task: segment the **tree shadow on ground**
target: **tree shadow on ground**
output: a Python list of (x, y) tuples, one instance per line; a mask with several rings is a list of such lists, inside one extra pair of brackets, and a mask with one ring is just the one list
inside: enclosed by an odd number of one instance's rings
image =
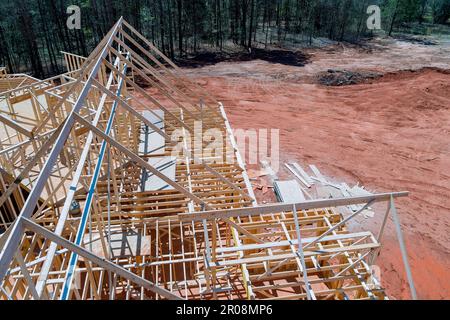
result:
[(271, 50), (254, 48), (246, 52), (229, 53), (225, 52), (202, 52), (188, 58), (177, 59), (176, 62), (178, 66), (188, 68), (197, 68), (216, 64), (222, 62), (236, 62), (243, 61), (241, 62), (256, 60), (263, 60), (271, 63), (275, 63), (292, 66), (302, 67), (309, 63), (309, 56), (301, 51), (279, 50)]

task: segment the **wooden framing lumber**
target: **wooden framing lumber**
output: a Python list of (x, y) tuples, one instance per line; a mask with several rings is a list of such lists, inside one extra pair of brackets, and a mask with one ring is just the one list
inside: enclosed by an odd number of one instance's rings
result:
[(358, 204), (370, 202), (374, 202), (387, 201), (391, 196), (395, 198), (408, 196), (408, 192), (404, 191), (403, 192), (399, 192), (375, 194), (369, 196), (365, 196), (342, 198), (325, 199), (307, 200), (303, 202), (296, 203), (269, 205), (264, 205), (253, 208), (243, 208), (231, 210), (218, 210), (201, 212), (193, 214), (181, 214), (178, 216), (181, 221), (200, 221), (205, 219), (209, 220), (213, 219), (256, 215), (263, 214), (268, 214), (283, 211), (289, 211), (293, 204), (300, 210), (307, 210), (317, 208), (322, 208), (343, 206), (351, 204)]

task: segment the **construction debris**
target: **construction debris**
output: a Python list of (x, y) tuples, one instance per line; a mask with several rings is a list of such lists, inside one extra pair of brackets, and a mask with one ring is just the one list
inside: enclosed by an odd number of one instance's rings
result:
[[(324, 176), (315, 165), (308, 165), (313, 175), (309, 175), (297, 162), (293, 162), (289, 163), (285, 163), (285, 166), (294, 176), (300, 182), (307, 188), (311, 189), (309, 192), (304, 188), (297, 184), (299, 192), (303, 192), (309, 199), (328, 198), (354, 197), (361, 196), (369, 196), (373, 194), (357, 184), (350, 188), (345, 182), (338, 183), (329, 181), (331, 180)], [(348, 212), (356, 212), (363, 208), (363, 205), (356, 204), (347, 206)], [(365, 218), (370, 218), (374, 216), (374, 212), (368, 208), (362, 213)], [(277, 193), (277, 188), (274, 189)], [(279, 198), (278, 193), (276, 198)]]
[(277, 197), (278, 201), (288, 203), (296, 203), (304, 201), (305, 199), (300, 186), (295, 180), (290, 180), (286, 181), (274, 181), (274, 190)]

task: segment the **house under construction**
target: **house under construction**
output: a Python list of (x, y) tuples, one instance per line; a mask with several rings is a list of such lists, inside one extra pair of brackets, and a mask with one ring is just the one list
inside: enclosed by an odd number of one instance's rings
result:
[[(0, 299), (136, 299), (388, 299), (383, 288), (371, 269), (381, 248), (382, 231), (390, 214), (397, 226), (400, 246), (413, 295), (414, 290), (394, 203), (395, 198), (405, 196), (407, 192), (385, 193), (258, 205), (223, 106), (194, 82), (128, 23), (121, 18), (87, 58), (64, 52), (67, 73), (45, 80), (36, 79), (24, 74), (11, 75), (0, 68)], [(388, 209), (385, 214), (379, 234), (368, 231), (350, 232), (348, 222), (376, 202), (386, 202)], [(225, 141), (220, 153), (201, 152), (208, 147), (201, 137), (210, 128), (218, 129)], [(343, 215), (341, 207), (359, 205), (355, 211)], [(190, 143), (198, 136), (200, 143)]]

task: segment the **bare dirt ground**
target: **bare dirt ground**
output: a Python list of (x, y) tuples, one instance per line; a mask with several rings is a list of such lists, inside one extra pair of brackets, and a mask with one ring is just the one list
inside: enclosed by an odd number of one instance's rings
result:
[[(233, 128), (280, 128), (281, 163), (294, 159), (303, 165), (314, 164), (326, 175), (351, 184), (358, 182), (375, 192), (410, 190), (410, 197), (397, 201), (397, 207), (405, 235), (405, 239), (418, 295), (421, 299), (450, 299), (450, 73), (443, 70), (450, 70), (450, 46), (448, 42), (435, 46), (429, 46), (394, 40), (375, 40), (368, 49), (337, 45), (322, 50), (314, 49), (306, 50), (310, 61), (303, 67), (284, 65), (261, 60), (238, 62), (224, 62), (204, 67), (185, 70), (201, 85), (223, 102)], [(409, 291), (392, 220), (385, 233), (382, 252), (377, 262), (382, 271), (381, 280), (392, 299), (409, 299)], [(378, 72), (385, 75), (360, 84), (343, 86), (325, 86), (317, 83), (317, 76), (329, 69)], [(378, 208), (376, 217), (360, 221), (361, 225), (376, 232), (380, 225), (384, 208)], [(281, 178), (290, 177), (287, 171), (281, 171)]]

